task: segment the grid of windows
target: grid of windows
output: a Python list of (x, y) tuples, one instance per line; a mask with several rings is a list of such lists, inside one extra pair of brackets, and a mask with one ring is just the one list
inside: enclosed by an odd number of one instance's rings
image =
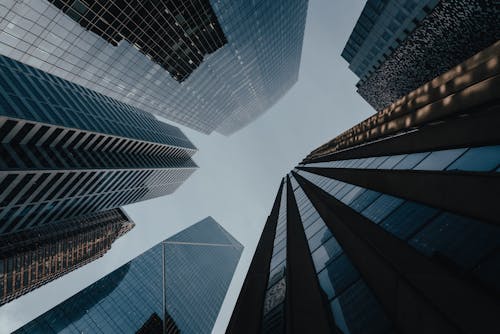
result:
[(336, 325), (344, 334), (379, 333), (388, 333), (392, 326), (380, 305), (372, 293), (331, 232), (319, 215), (313, 205), (292, 175), (290, 179), (304, 230), (320, 286), (327, 298), (328, 306), (331, 310)]
[(168, 71), (175, 80), (182, 82), (201, 64), (204, 56), (215, 51), (227, 42), (208, 0), (186, 1), (173, 0), (161, 1), (144, 0), (140, 1), (118, 1), (106, 2), (87, 0), (83, 2), (79, 0), (48, 0), (85, 28), (97, 34), (116, 47), (124, 38), (148, 57)]
[[(444, 266), (468, 276), (498, 293), (500, 289), (500, 270), (493, 270), (483, 271), (482, 267), (493, 267), (497, 260), (500, 249), (500, 226), (476, 220), (415, 202), (392, 196), (368, 189), (304, 171), (296, 170), (299, 174), (324, 190), (341, 202), (350, 207), (396, 237), (405, 241), (418, 251)], [(341, 191), (346, 188), (350, 190), (354, 195)]]
[(145, 325), (153, 314), (159, 315), (163, 314), (163, 279), (166, 287), (166, 305), (167, 323), (174, 322), (180, 333), (209, 333), (213, 327), (243, 249), (242, 245), (210, 217), (207, 218), (164, 241), (165, 251), (165, 276), (162, 272), (162, 243), (158, 244), (150, 249), (24, 326), (15, 333), (113, 333), (135, 333)]
[(115, 240), (133, 228), (134, 224), (129, 219), (120, 209), (114, 209), (44, 226), (25, 232), (16, 233), (0, 236), (0, 305), (7, 303), (102, 256), (108, 251)]
[[(178, 128), (160, 122), (151, 115), (13, 60), (0, 56), (0, 74), (7, 79), (0, 82), (0, 94), (4, 99), (0, 113), (0, 182), (2, 189), (0, 196), (0, 234), (24, 230), (63, 219), (113, 208), (173, 192), (198, 168), (190, 158), (197, 150)], [(35, 103), (39, 108), (29, 108), (29, 103)]]
[[(73, 10), (64, 12), (48, 1), (34, 1), (0, 2), (0, 48), (3, 54), (57, 76), (133, 106), (206, 133), (216, 131), (228, 135), (243, 127), (267, 110), (297, 81), (308, 0), (296, 0), (285, 2), (267, 0), (261, 1), (234, 0), (212, 1), (203, 0), (189, 1), (127, 1), (126, 4), (136, 4), (145, 10), (140, 13), (141, 20), (136, 22), (144, 32), (150, 32), (149, 25), (160, 19), (157, 6), (174, 4), (178, 12), (169, 9), (175, 17), (165, 12), (164, 17), (173, 31), (182, 33), (174, 43), (166, 38), (153, 38), (163, 30), (155, 28), (154, 35), (146, 34), (134, 37), (124, 33), (124, 39), (114, 46), (98, 34), (81, 26), (76, 20), (82, 20), (89, 14), (86, 8), (97, 6), (101, 1), (63, 1), (72, 6)], [(202, 45), (203, 36), (211, 30), (213, 25), (218, 37), (225, 36), (227, 43), (220, 47), (223, 41), (213, 44), (217, 50), (209, 54), (202, 50), (203, 62), (198, 64), (202, 57), (197, 51), (199, 43), (189, 40), (189, 36), (199, 36)], [(109, 24), (120, 20), (108, 11), (104, 15)], [(111, 1), (110, 6), (121, 4), (126, 1)], [(92, 26), (102, 24), (95, 16)], [(184, 81), (180, 82), (171, 76), (172, 72)], [(127, 8), (122, 14), (131, 12)], [(100, 26), (98, 33), (104, 31)]]
[(263, 333), (280, 333), (284, 331), (284, 327), (286, 286), (287, 286), (286, 279), (287, 230), (287, 212), (286, 208), (287, 192), (286, 187), (284, 187), (281, 196), (278, 218), (273, 246), (273, 251), (269, 271), (268, 287), (267, 288), (264, 302), (262, 330)]

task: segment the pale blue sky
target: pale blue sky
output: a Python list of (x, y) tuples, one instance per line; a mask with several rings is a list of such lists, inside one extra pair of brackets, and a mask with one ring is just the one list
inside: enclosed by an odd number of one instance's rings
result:
[(308, 12), (299, 80), (280, 102), (253, 123), (229, 138), (214, 133), (208, 136), (182, 128), (200, 151), (193, 158), (201, 168), (172, 195), (128, 206), (126, 210), (137, 225), (132, 231), (114, 243), (111, 250), (102, 258), (0, 308), (0, 333), (8, 333), (34, 318), (149, 248), (186, 227), (210, 215), (215, 219), (246, 247), (242, 256), (214, 329), (214, 333), (223, 333), (231, 314), (265, 221), (270, 211), (281, 178), (312, 150), (375, 112), (355, 91), (356, 78), (340, 55), (344, 45), (364, 5), (365, 0), (310, 0)]

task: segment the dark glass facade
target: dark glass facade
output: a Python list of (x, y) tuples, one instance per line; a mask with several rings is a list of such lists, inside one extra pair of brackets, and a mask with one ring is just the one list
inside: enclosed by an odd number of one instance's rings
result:
[(349, 62), (349, 67), (361, 80), (357, 83), (358, 93), (379, 112), (388, 107), (395, 101), (428, 82), (500, 39), (500, 5), (495, 0), (389, 0), (377, 1), (367, 1), (367, 2), (342, 53), (343, 58)]
[(49, 0), (83, 27), (102, 37), (114, 46), (118, 45), (122, 39), (135, 46), (148, 57), (168, 71), (175, 80), (182, 82), (201, 64), (204, 56), (214, 52), (228, 42), (227, 41), (208, 0), (189, 2), (176, 0), (160, 1), (115, 1), (111, 2), (70, 0)]
[(190, 157), (196, 152), (195, 148), (179, 129), (156, 120), (152, 115), (4, 56), (0, 56), (0, 174), (0, 234), (16, 232), (63, 219), (114, 208), (127, 204), (171, 193), (181, 185), (194, 171), (197, 167)]
[(147, 330), (156, 331), (164, 320), (160, 315), (165, 314), (167, 333), (210, 333), (214, 324), (240, 257), (243, 247), (227, 232), (210, 217), (208, 217), (157, 245), (34, 320), (20, 329), (15, 333), (82, 333), (133, 333)]
[(108, 251), (115, 240), (132, 229), (135, 225), (122, 209), (112, 209), (52, 224), (44, 225), (25, 232), (12, 233), (0, 236), (0, 305), (7, 303), (37, 288), (87, 264), (102, 256)]
[[(498, 206), (500, 183), (500, 137), (495, 124), (499, 122), (498, 79), (498, 52), (500, 44), (496, 43), (450, 71), (406, 96), (389, 111), (379, 112), (310, 153), (283, 181), (236, 304), (227, 332), (238, 333), (249, 327), (248, 333), (414, 333), (470, 333), (487, 332), (496, 327), (500, 306), (500, 231)], [(274, 269), (279, 262), (284, 270), (278, 274)], [(283, 278), (279, 290), (272, 285)], [(285, 254), (279, 251), (286, 246)]]
[(72, 0), (24, 1), (0, 4), (0, 19), (4, 22), (0, 36), (0, 50), (4, 55), (133, 106), (206, 133), (214, 131), (227, 135), (231, 134), (253, 121), (280, 99), (297, 81), (308, 0), (279, 1), (215, 0), (108, 1)]

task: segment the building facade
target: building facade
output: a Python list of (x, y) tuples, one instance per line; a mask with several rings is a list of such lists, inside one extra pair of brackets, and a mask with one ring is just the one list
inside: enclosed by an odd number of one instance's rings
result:
[(132, 229), (135, 225), (122, 209), (113, 209), (63, 221), (57, 224), (44, 225), (25, 232), (14, 233), (0, 236), (0, 306), (89, 263), (102, 256), (108, 251), (115, 240)]
[(237, 265), (243, 248), (234, 238), (209, 216), (152, 248), (21, 328), (15, 333), (57, 333), (61, 332), (78, 333), (133, 333), (138, 332), (151, 333), (210, 333), (214, 324)]
[(358, 93), (379, 112), (395, 101), (467, 59), (500, 39), (500, 5), (495, 0), (385, 0), (383, 1), (368, 1), (342, 53), (343, 58), (349, 62), (349, 67), (360, 79), (357, 85)]
[(206, 133), (214, 131), (228, 135), (245, 126), (267, 110), (297, 81), (308, 0), (279, 1), (211, 0), (182, 1), (178, 0), (146, 1), (45, 0), (36, 2), (25, 0), (1, 2), (0, 7), (0, 49), (4, 55), (133, 106)]
[(177, 189), (198, 167), (190, 158), (197, 150), (180, 130), (157, 120), (151, 115), (122, 103), (4, 56), (0, 56), (0, 151), (0, 234), (16, 232), (63, 219), (115, 208), (127, 204), (171, 193)]
[(421, 1), (405, 0), (368, 0), (365, 5), (342, 52), (342, 56), (349, 64), (349, 69), (357, 75), (361, 81), (365, 80), (384, 60), (389, 55), (393, 52), (431, 11), (437, 4), (440, 0), (425, 0)]
[(500, 85), (500, 42), (495, 44), (394, 103), (391, 107), (358, 124), (311, 153), (282, 182), (271, 213), (266, 223), (226, 333), (364, 333), (486, 333), (496, 329), (500, 310), (500, 210), (498, 206), (500, 183), (500, 134), (496, 128), (500, 121), (498, 93)]

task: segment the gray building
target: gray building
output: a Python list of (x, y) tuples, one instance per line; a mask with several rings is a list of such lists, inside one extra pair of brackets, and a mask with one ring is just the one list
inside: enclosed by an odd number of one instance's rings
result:
[(414, 333), (488, 333), (496, 330), (500, 311), (500, 210), (499, 205), (500, 173), (500, 133), (497, 128), (500, 121), (498, 91), (500, 84), (500, 41), (433, 80), (433, 85), (418, 89), (391, 106), (390, 112), (380, 112), (344, 132), (312, 152), (288, 174), (281, 184), (272, 209), (264, 228), (226, 333), (334, 333), (357, 334)]
[(307, 8), (307, 0), (280, 1), (214, 0), (111, 1), (107, 2), (90, 0), (10, 1), (0, 3), (0, 50), (5, 55), (130, 105), (161, 116), (205, 133), (215, 131), (228, 135), (247, 125), (278, 101), (297, 80)]
[(237, 241), (212, 218), (207, 217), (150, 249), (19, 329), (14, 333), (137, 333), (189, 333), (198, 334), (211, 332), (244, 247)]
[(379, 112), (395, 101), (447, 71), (500, 39), (500, 5), (494, 0), (368, 0), (342, 53), (342, 57), (349, 62), (349, 67), (360, 79), (356, 86), (360, 95)]
[(198, 168), (190, 158), (197, 150), (180, 130), (157, 120), (150, 114), (4, 56), (0, 56), (0, 190), (0, 234), (15, 232), (68, 218), (114, 208), (127, 204), (172, 193)]
[(422, 19), (435, 7), (439, 0), (422, 0), (418, 1), (410, 0), (368, 0), (342, 52), (342, 56), (349, 64), (349, 69), (355, 73), (363, 82), (385, 59), (389, 55), (396, 49), (417, 26)]

